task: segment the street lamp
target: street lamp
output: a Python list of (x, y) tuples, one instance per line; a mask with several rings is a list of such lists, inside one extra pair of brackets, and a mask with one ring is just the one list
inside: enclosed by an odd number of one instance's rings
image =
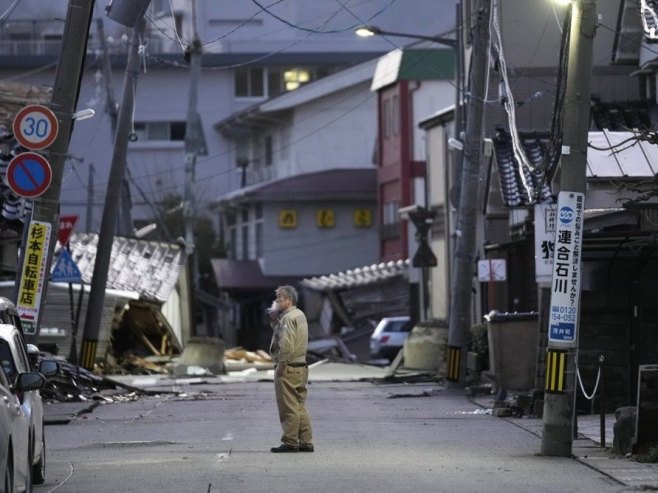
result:
[(455, 48), (458, 46), (458, 40), (436, 36), (430, 36), (406, 33), (402, 33), (383, 30), (376, 26), (369, 25), (365, 25), (357, 28), (355, 32), (359, 37), (371, 37), (376, 35), (400, 37), (404, 37), (408, 38), (428, 41), (446, 45)]
[[(453, 49), (455, 53), (455, 81), (454, 138), (450, 139), (452, 145), (457, 151), (455, 158), (455, 174), (457, 183), (461, 182), (461, 159), (463, 147), (461, 140), (462, 121), (461, 102), (462, 59), (460, 47), (461, 43), (461, 16), (460, 3), (456, 4), (456, 38), (447, 38), (440, 36), (433, 36), (387, 31), (372, 25), (359, 26), (355, 31), (358, 36), (366, 38), (377, 35), (384, 36), (402, 37), (445, 45)], [(418, 250), (413, 259), (413, 266), (421, 268), (422, 281), (421, 286), (420, 314), (422, 319), (426, 316), (429, 303), (428, 294), (428, 286), (429, 282), (427, 268), (437, 266), (437, 261), (427, 242), (427, 236), (435, 215), (427, 206), (413, 205), (408, 207), (404, 207), (399, 211), (401, 218), (410, 219), (416, 228), (416, 238), (418, 242)]]

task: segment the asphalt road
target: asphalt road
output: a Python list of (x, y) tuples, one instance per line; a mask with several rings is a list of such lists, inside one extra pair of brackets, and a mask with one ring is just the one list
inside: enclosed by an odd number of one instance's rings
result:
[(431, 384), (395, 385), (347, 382), (315, 382), (309, 389), (309, 407), (314, 425), (316, 453), (271, 454), (269, 448), (278, 444), (280, 435), (271, 382), (187, 386), (187, 394), (144, 397), (132, 402), (106, 404), (67, 424), (47, 426), (48, 464), (46, 484), (34, 488), (34, 492), (203, 492), (248, 493), (269, 492), (517, 492), (607, 492), (624, 491), (624, 486), (573, 459), (538, 457), (540, 439), (508, 421), (487, 415), (459, 392), (444, 390)]

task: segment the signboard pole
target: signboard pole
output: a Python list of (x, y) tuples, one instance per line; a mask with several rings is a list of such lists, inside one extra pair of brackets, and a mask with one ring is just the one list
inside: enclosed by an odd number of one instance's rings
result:
[(575, 368), (578, 349), (578, 338), (582, 244), (586, 182), (588, 135), (590, 116), (590, 89), (593, 43), (597, 23), (596, 0), (577, 0), (572, 3), (567, 79), (563, 115), (563, 135), (561, 167), (560, 193), (558, 199), (551, 292), (551, 304), (548, 315), (549, 340), (547, 350), (541, 455), (571, 457), (575, 428), (576, 388), (576, 375)]

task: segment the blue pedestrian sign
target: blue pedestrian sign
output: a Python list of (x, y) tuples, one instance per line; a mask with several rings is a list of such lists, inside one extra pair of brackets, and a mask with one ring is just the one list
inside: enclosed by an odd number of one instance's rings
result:
[(51, 273), (51, 280), (54, 282), (82, 283), (82, 278), (81, 273), (77, 265), (67, 250), (62, 249), (59, 254), (57, 261)]

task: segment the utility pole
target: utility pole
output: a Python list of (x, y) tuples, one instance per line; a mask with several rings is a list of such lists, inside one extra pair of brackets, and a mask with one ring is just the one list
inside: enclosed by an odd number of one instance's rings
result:
[(194, 188), (196, 161), (201, 141), (200, 126), (200, 120), (197, 112), (198, 92), (198, 85), (201, 71), (202, 53), (202, 46), (198, 36), (197, 29), (196, 0), (192, 0), (192, 18), (193, 40), (186, 53), (186, 58), (189, 57), (190, 77), (185, 143), (185, 171), (186, 177), (184, 195), (184, 205), (183, 214), (185, 221), (185, 240), (186, 246), (189, 250), (188, 263), (188, 268), (192, 278), (192, 299), (190, 327), (191, 333), (195, 333), (195, 292), (199, 287), (199, 279), (194, 232), (196, 224), (196, 204)]
[(93, 163), (89, 165), (88, 177), (87, 194), (86, 221), (86, 232), (89, 233), (92, 231), (93, 225), (93, 210), (94, 188), (94, 177), (95, 169)]
[(480, 186), (480, 162), (482, 138), (483, 103), (486, 91), (489, 36), (489, 24), (491, 9), (491, 0), (478, 0), (475, 13), (476, 19), (473, 31), (472, 49), (473, 53), (470, 74), (470, 93), (465, 95), (467, 99), (466, 129), (456, 234), (455, 255), (453, 261), (453, 275), (450, 304), (449, 323), (448, 356), (449, 367), (447, 379), (461, 387), (465, 382), (466, 354), (470, 337), (470, 309), (472, 294), (472, 287), (476, 249), (478, 201)]
[(563, 120), (563, 145), (553, 275), (551, 289), (551, 305), (548, 316), (548, 338), (546, 380), (543, 414), (542, 455), (567, 457), (571, 456), (575, 421), (576, 371), (578, 348), (578, 332), (580, 305), (580, 284), (582, 257), (582, 234), (584, 218), (588, 137), (590, 118), (590, 91), (593, 44), (597, 26), (596, 0), (575, 0), (572, 5), (568, 67)]
[[(30, 223), (37, 222), (50, 224), (50, 240), (44, 263), (44, 268), (39, 275), (45, 276), (40, 304), (46, 300), (48, 281), (47, 277), (51, 266), (57, 235), (60, 197), (64, 167), (73, 125), (87, 46), (87, 42), (94, 4), (94, 0), (69, 0), (59, 60), (57, 67), (50, 106), (58, 121), (59, 131), (55, 140), (48, 150), (48, 160), (52, 169), (52, 183), (43, 195), (34, 200), (32, 217)], [(33, 323), (33, 329), (26, 333), (27, 342), (36, 343), (39, 332), (40, 315)], [(18, 272), (23, 272), (26, 259), (24, 242)], [(23, 280), (20, 275), (15, 282), (19, 285)], [(17, 285), (16, 293), (20, 292)], [(40, 305), (36, 309), (40, 311)]]
[(134, 27), (128, 54), (121, 106), (120, 107), (113, 153), (99, 236), (82, 342), (80, 362), (84, 368), (92, 370), (94, 365), (104, 301), (115, 228), (119, 206), (122, 182), (125, 175), (128, 138), (130, 132), (137, 78), (139, 71), (139, 60), (138, 51), (140, 38), (144, 28), (144, 23), (141, 18)]
[[(104, 29), (103, 18), (99, 17), (96, 22), (102, 55), (102, 65), (106, 91), (106, 111), (110, 117), (112, 136), (113, 142), (116, 138), (116, 134), (118, 122), (118, 111), (113, 86), (111, 62), (110, 59)], [(134, 231), (131, 210), (131, 205), (130, 188), (125, 172), (122, 181), (121, 198), (120, 202), (121, 206), (120, 212), (117, 224), (117, 234), (120, 236), (133, 236)]]

